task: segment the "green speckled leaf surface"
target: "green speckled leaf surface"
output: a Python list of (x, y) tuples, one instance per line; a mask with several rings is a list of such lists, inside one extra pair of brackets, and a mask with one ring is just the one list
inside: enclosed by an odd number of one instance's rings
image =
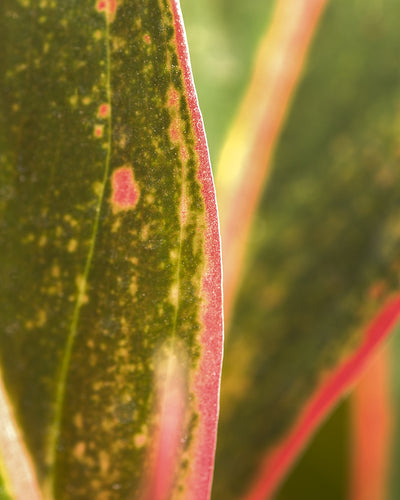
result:
[[(189, 396), (180, 477), (184, 477), (199, 421), (196, 396), (190, 388), (203, 356), (204, 310), (211, 303), (204, 290), (203, 276), (212, 268), (206, 251), (213, 192), (206, 201), (200, 171), (199, 137), (195, 133), (176, 36), (175, 20), (170, 3), (165, 0), (117, 1), (112, 0), (57, 2), (53, 0), (4, 0), (0, 15), (0, 292), (1, 341), (0, 358), (7, 390), (46, 496), (61, 499), (133, 499), (140, 489), (152, 439), (155, 356), (167, 341), (176, 343), (189, 360), (188, 376)], [(221, 302), (217, 275), (213, 307)], [(214, 334), (220, 339), (220, 322)], [(213, 244), (218, 255), (218, 239)]]

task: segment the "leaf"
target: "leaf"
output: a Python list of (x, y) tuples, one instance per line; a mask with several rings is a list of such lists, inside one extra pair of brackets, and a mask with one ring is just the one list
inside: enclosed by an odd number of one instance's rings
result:
[[(399, 104), (397, 50), (399, 41), (396, 23), (398, 4), (389, 0), (380, 5), (350, 4), (343, 1), (332, 2), (326, 12), (312, 51), (305, 77), (299, 89), (275, 155), (273, 171), (254, 226), (247, 272), (244, 278), (226, 347), (221, 402), (221, 413), (213, 498), (265, 498), (267, 490), (254, 494), (257, 481), (272, 480), (273, 469), (264, 470), (261, 464), (268, 464), (276, 449), (282, 450), (294, 435), (298, 439), (278, 477), (271, 483), (269, 493), (278, 486), (278, 482), (330, 405), (320, 408), (320, 418), (307, 420), (312, 403), (329, 396), (332, 404), (354, 381), (354, 371), (347, 373), (345, 367), (364, 363), (394, 325), (399, 315), (398, 288), (399, 211), (398, 176), (398, 108)], [(308, 423), (308, 433), (296, 434), (299, 422)], [(343, 381), (330, 392), (328, 382)]]
[(280, 0), (276, 5), (271, 24), (263, 38), (257, 54), (253, 75), (235, 121), (229, 132), (220, 156), (216, 179), (216, 185), (221, 215), (221, 235), (223, 251), (224, 273), (224, 307), (225, 319), (228, 325), (232, 312), (245, 258), (245, 250), (248, 243), (250, 229), (265, 182), (269, 175), (272, 155), (294, 93), (300, 78), (314, 33), (326, 4), (326, 0), (312, 0), (304, 1)]
[(174, 498), (207, 498), (210, 487), (215, 441), (222, 339), (219, 233), (213, 188), (202, 122), (191, 77), (179, 5), (166, 0), (71, 2), (67, 6), (50, 0), (39, 2), (5, 0), (0, 17), (0, 38), (3, 49), (0, 59), (0, 315), (2, 319), (0, 359), (6, 387), (15, 416), (47, 499), (114, 499), (139, 498), (144, 476), (154, 470), (153, 457), (160, 443), (155, 437), (162, 426), (162, 390), (156, 376), (158, 363), (174, 359), (180, 375), (166, 391), (177, 391), (183, 411), (173, 475)]

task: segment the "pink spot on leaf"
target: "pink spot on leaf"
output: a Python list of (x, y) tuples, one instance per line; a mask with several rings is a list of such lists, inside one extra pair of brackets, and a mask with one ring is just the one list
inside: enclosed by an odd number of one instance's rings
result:
[(151, 39), (149, 34), (145, 34), (143, 38), (143, 39), (146, 44), (150, 44), (151, 43)]
[(101, 118), (106, 118), (109, 114), (110, 108), (108, 104), (106, 103), (104, 103), (100, 105), (98, 112), (98, 116)]
[(117, 169), (113, 172), (112, 179), (112, 203), (116, 211), (133, 209), (137, 204), (139, 197), (139, 190), (137, 184), (134, 179), (133, 171), (131, 167), (125, 166)]
[(99, 0), (96, 4), (96, 9), (100, 12), (104, 12), (106, 16), (108, 22), (112, 22), (114, 20), (116, 11), (117, 9), (117, 0)]
[(104, 130), (104, 126), (102, 125), (95, 125), (94, 132), (95, 137), (100, 138), (103, 136)]

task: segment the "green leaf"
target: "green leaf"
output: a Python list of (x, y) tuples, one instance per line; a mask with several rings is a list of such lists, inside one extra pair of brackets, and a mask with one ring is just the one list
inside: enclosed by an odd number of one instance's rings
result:
[[(154, 457), (160, 450), (166, 420), (175, 394), (182, 408), (180, 423), (176, 431), (174, 463), (168, 465), (174, 480), (167, 486), (185, 498), (206, 498), (210, 487), (215, 440), (222, 334), (219, 237), (214, 194), (203, 128), (191, 77), (178, 4), (166, 0), (70, 2), (66, 6), (54, 1), (4, 0), (0, 16), (0, 134), (0, 315), (2, 319), (0, 360), (9, 399), (47, 499), (125, 499), (140, 494), (146, 476), (161, 481)], [(166, 384), (160, 380), (163, 365), (173, 367)]]
[[(385, 304), (392, 304), (388, 325), (377, 325), (378, 339), (387, 334), (399, 313), (398, 293), (399, 216), (398, 171), (399, 131), (398, 108), (400, 100), (397, 49), (400, 41), (396, 22), (399, 6), (395, 1), (388, 0), (379, 4), (332, 2), (328, 8), (313, 47), (306, 74), (300, 87), (275, 156), (273, 171), (254, 226), (247, 272), (244, 279), (226, 348), (221, 401), (221, 416), (213, 497), (227, 499), (242, 498), (254, 485), (262, 466), (278, 447), (283, 447), (316, 394), (332, 397), (325, 384), (339, 374), (347, 361), (362, 358), (371, 331), (367, 327)], [(337, 398), (355, 378), (351, 376), (336, 390)], [(309, 420), (310, 427), (317, 423)]]

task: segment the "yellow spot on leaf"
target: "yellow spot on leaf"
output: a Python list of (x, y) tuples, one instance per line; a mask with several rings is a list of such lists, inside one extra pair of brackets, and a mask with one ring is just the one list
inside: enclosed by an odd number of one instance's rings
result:
[(68, 252), (73, 253), (77, 248), (78, 243), (76, 239), (73, 239), (69, 240), (67, 248)]
[(169, 299), (172, 304), (176, 307), (177, 307), (179, 298), (179, 291), (178, 286), (177, 284), (173, 284), (170, 289)]
[(110, 457), (108, 453), (106, 451), (102, 450), (99, 453), (100, 469), (102, 474), (104, 475), (108, 472), (110, 464)]
[(33, 233), (29, 233), (23, 240), (24, 243), (30, 243), (34, 241), (35, 239), (35, 234)]
[(155, 198), (153, 194), (147, 194), (145, 198), (147, 203), (149, 204), (153, 204), (155, 200)]
[(44, 235), (43, 234), (40, 238), (38, 243), (40, 247), (42, 247), (46, 245), (47, 243), (47, 237)]
[(140, 236), (140, 237), (142, 241), (146, 241), (148, 239), (150, 230), (150, 226), (151, 225), (147, 224), (143, 226), (142, 229)]
[(78, 96), (79, 95), (75, 94), (69, 98), (69, 101), (72, 107), (76, 107), (78, 102)]
[(132, 296), (136, 296), (137, 292), (137, 284), (136, 279), (133, 279), (131, 282), (130, 287), (129, 285), (129, 290)]
[(73, 419), (74, 426), (78, 428), (78, 429), (82, 429), (83, 427), (83, 421), (82, 414), (80, 413), (76, 413)]
[(123, 38), (115, 36), (112, 40), (113, 48), (115, 50), (119, 50), (126, 46), (126, 42)]
[(93, 189), (95, 193), (97, 196), (101, 196), (103, 188), (103, 186), (101, 182), (100, 182), (97, 181), (93, 183)]
[(84, 457), (86, 449), (86, 445), (85, 442), (81, 441), (76, 444), (73, 450), (73, 454), (76, 459), (80, 461), (82, 461)]
[(57, 278), (60, 276), (60, 269), (58, 265), (53, 265), (51, 269), (51, 273), (52, 277)]
[(78, 224), (77, 220), (73, 218), (72, 217), (71, 215), (67, 214), (64, 217), (64, 221), (70, 225), (72, 227), (76, 227)]
[(79, 275), (76, 278), (76, 285), (78, 289), (79, 292), (82, 293), (86, 285), (86, 281), (84, 277), (85, 276)]
[(124, 148), (126, 146), (127, 140), (127, 134), (123, 133), (121, 133), (119, 138), (118, 141), (118, 145), (121, 147), (119, 148)]
[(43, 327), (45, 324), (47, 320), (47, 315), (46, 311), (42, 309), (43, 310), (39, 310), (37, 320), (37, 326), (39, 327)]
[(170, 257), (171, 261), (176, 261), (178, 259), (179, 253), (177, 249), (174, 249), (170, 250)]
[(122, 219), (118, 218), (113, 222), (111, 230), (113, 232), (111, 233), (116, 233), (119, 229), (121, 225), (121, 220)]

